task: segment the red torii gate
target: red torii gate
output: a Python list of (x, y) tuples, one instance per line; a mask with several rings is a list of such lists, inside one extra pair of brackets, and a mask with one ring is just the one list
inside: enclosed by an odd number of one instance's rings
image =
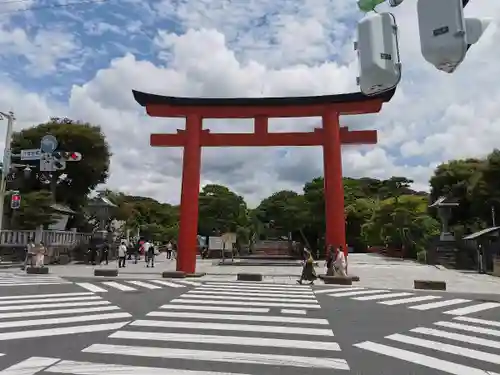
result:
[[(173, 134), (151, 134), (150, 145), (154, 147), (183, 147), (183, 171), (182, 178), (180, 224), (178, 248), (177, 270), (187, 273), (195, 273), (196, 263), (198, 212), (202, 147), (252, 147), (275, 146), (323, 146), (326, 229), (325, 243), (335, 246), (343, 246), (347, 255), (345, 232), (344, 199), (342, 172), (341, 144), (377, 144), (377, 130), (353, 131), (339, 125), (339, 115), (378, 113), (384, 102), (388, 102), (394, 94), (394, 90), (375, 96), (366, 96), (361, 93), (305, 97), (259, 98), (186, 98), (163, 96), (140, 92), (133, 90), (134, 99), (147, 110), (148, 115), (155, 117), (186, 117), (186, 128)], [(268, 118), (322, 117), (322, 127), (309, 132), (268, 133)], [(249, 134), (215, 133), (202, 129), (202, 120), (211, 118), (254, 118), (254, 132)]]

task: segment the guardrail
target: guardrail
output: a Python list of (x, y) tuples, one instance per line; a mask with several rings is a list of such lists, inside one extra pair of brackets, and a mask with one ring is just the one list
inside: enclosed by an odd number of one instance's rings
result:
[(55, 231), (38, 229), (36, 230), (4, 230), (0, 231), (0, 247), (18, 247), (16, 246), (25, 247), (30, 239), (35, 239), (35, 241), (43, 241), (46, 246), (63, 245), (69, 245), (79, 243), (83, 241), (87, 241), (93, 236), (89, 233), (79, 233), (75, 231)]

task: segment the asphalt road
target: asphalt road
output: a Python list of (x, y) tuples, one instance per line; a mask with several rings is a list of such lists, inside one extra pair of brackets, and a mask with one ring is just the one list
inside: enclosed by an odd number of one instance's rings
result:
[(390, 291), (323, 286), (274, 285), (261, 283), (209, 282), (173, 280), (73, 279), (13, 276), (0, 279), (0, 354), (0, 375), (59, 374), (96, 375), (105, 372), (109, 375), (167, 374), (172, 375), (276, 374), (299, 375), (355, 374), (372, 375), (440, 375), (446, 373), (460, 375), (497, 375), (500, 367), (500, 302), (489, 296), (426, 292)]

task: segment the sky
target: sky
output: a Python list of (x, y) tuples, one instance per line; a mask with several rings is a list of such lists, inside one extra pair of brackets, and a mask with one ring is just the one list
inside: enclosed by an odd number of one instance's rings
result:
[[(357, 92), (358, 65), (353, 47), (357, 23), (364, 15), (358, 11), (355, 0), (117, 0), (93, 1), (68, 7), (63, 5), (80, 0), (0, 0), (0, 111), (15, 111), (17, 130), (45, 122), (51, 117), (67, 117), (100, 125), (111, 147), (111, 174), (106, 187), (130, 194), (146, 196), (174, 204), (179, 203), (182, 166), (182, 149), (149, 147), (149, 133), (172, 133), (184, 127), (183, 119), (149, 118), (132, 97), (132, 89), (173, 96), (214, 97), (298, 96)], [(471, 48), (464, 63), (451, 75), (438, 71), (423, 59), (420, 49), (415, 0), (406, 0), (393, 10), (399, 27), (403, 78), (393, 99), (377, 114), (341, 117), (341, 124), (352, 129), (377, 129), (380, 142), (374, 146), (348, 146), (343, 148), (343, 170), (345, 176), (382, 178), (405, 176), (413, 180), (415, 189), (428, 191), (428, 181), (436, 166), (451, 159), (484, 156), (500, 144), (500, 49), (493, 46), (500, 38), (500, 30), (496, 23), (500, 16), (500, 0), (471, 0), (465, 11), (467, 16), (491, 17), (494, 21), (478, 43)], [(253, 207), (263, 198), (281, 189), (301, 191), (304, 183), (322, 174), (322, 148), (212, 148), (203, 150), (202, 184), (215, 183), (225, 185), (244, 197)], [(270, 131), (306, 131), (320, 125), (319, 118), (271, 120)], [(245, 120), (207, 120), (203, 125), (215, 132), (251, 132), (252, 122)], [(383, 4), (380, 11), (389, 9)]]

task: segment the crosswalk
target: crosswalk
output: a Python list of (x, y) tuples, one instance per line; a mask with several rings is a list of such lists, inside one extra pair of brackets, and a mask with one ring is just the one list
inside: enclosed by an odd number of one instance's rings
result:
[[(320, 308), (310, 287), (272, 284), (218, 283), (214, 282), (205, 284), (186, 293), (146, 315), (144, 319), (135, 320), (125, 327), (111, 334), (105, 342), (92, 344), (82, 350), (82, 361), (69, 361), (63, 360), (43, 371), (49, 373), (87, 375), (105, 372), (109, 375), (138, 374), (210, 375), (252, 374), (258, 375), (278, 372), (318, 374), (330, 374), (334, 369), (343, 372), (350, 370), (347, 361), (340, 356), (341, 350), (326, 319), (302, 315)], [(147, 358), (148, 367), (130, 365), (141, 362), (141, 358)]]
[(132, 292), (140, 290), (156, 290), (164, 288), (185, 288), (191, 286), (201, 286), (203, 283), (187, 280), (170, 281), (162, 280), (155, 280), (150, 279), (146, 280), (129, 280), (93, 282), (76, 282), (75, 284), (85, 289), (94, 293), (105, 293), (109, 291), (113, 291)]
[(420, 311), (438, 310), (447, 315), (459, 316), (463, 316), (500, 307), (500, 303), (496, 302), (480, 302), (462, 298), (448, 298), (444, 295), (427, 295), (418, 293), (393, 291), (381, 289), (371, 289), (360, 287), (336, 287), (338, 288), (317, 289), (314, 294), (319, 295), (324, 294), (336, 298), (347, 298), (358, 301), (368, 301), (388, 306), (403, 306), (411, 310)]
[(454, 318), (450, 321), (439, 321), (434, 323), (432, 327), (418, 327), (404, 333), (398, 333), (387, 336), (380, 342), (366, 341), (353, 345), (357, 348), (422, 366), (454, 375), (499, 375), (498, 371), (500, 367), (500, 321), (494, 321), (461, 316)]
[(79, 333), (113, 330), (119, 329), (129, 322), (131, 315), (122, 311), (116, 306), (89, 291), (80, 293), (62, 293), (27, 295), (5, 296), (0, 297), (0, 341), (74, 334)]
[(0, 274), (0, 287), (17, 286), (40, 285), (49, 285), (68, 284), (72, 283), (60, 277), (51, 275), (29, 275), (22, 273), (12, 273), (4, 272)]

